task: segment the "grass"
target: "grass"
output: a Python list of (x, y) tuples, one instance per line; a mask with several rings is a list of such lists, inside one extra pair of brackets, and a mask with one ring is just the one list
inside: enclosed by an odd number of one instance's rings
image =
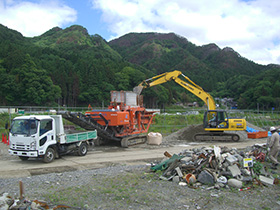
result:
[(154, 121), (150, 127), (149, 132), (159, 132), (167, 135), (176, 131), (189, 125), (198, 124), (202, 124), (203, 120), (203, 114), (198, 114), (200, 115), (157, 115), (154, 117)]
[(71, 206), (76, 207), (93, 206), (97, 203), (102, 203), (102, 208), (106, 208), (108, 201), (109, 203), (113, 202), (120, 207), (127, 207), (127, 205), (137, 204), (147, 206), (151, 202), (158, 198), (160, 203), (160, 197), (154, 196), (154, 189), (144, 190), (140, 187), (144, 185), (148, 182), (152, 182), (158, 178), (157, 174), (153, 173), (146, 173), (140, 172), (138, 173), (125, 173), (125, 175), (108, 176), (98, 175), (93, 176), (88, 184), (77, 187), (64, 187), (63, 189), (57, 190), (53, 189), (53, 187), (49, 186), (45, 194), (42, 195), (43, 199), (51, 203), (62, 203)]

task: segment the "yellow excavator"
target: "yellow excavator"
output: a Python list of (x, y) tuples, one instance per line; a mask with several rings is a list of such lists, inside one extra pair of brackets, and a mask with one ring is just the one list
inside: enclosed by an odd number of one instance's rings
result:
[[(194, 134), (194, 140), (199, 141), (224, 140), (225, 141), (239, 141), (240, 137), (237, 133), (225, 132), (226, 131), (241, 131), (246, 130), (246, 119), (238, 119), (228, 118), (227, 112), (224, 110), (216, 110), (216, 104), (212, 96), (191, 80), (181, 72), (177, 70), (173, 71), (164, 73), (145, 80), (133, 89), (134, 92), (140, 95), (143, 89), (161, 84), (172, 80), (186, 89), (204, 101), (208, 108), (208, 109), (204, 114), (204, 118), (203, 125), (205, 132)], [(186, 81), (179, 78), (181, 75)]]

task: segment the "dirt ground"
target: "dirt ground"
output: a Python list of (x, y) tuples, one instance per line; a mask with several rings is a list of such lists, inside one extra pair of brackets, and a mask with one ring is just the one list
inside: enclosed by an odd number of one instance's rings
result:
[[(250, 186), (250, 189), (242, 191), (231, 188), (209, 189), (210, 186), (204, 185), (198, 188), (194, 188), (191, 186), (182, 186), (175, 182), (159, 180), (160, 173), (150, 171), (149, 165), (154, 157), (158, 160), (164, 158), (163, 151), (178, 151), (190, 148), (189, 144), (198, 147), (214, 145), (225, 145), (229, 147), (235, 146), (241, 148), (252, 145), (256, 142), (265, 142), (266, 139), (258, 140), (248, 139), (246, 132), (237, 132), (243, 138), (240, 142), (234, 143), (230, 142), (193, 142), (192, 137), (194, 133), (201, 131), (202, 127), (198, 126), (191, 126), (180, 130), (168, 136), (163, 139), (162, 145), (158, 146), (145, 144), (126, 149), (121, 148), (116, 145), (102, 146), (94, 148), (83, 158), (72, 156), (67, 156), (55, 161), (59, 165), (51, 165), (51, 167), (62, 167), (65, 162), (69, 168), (73, 164), (85, 164), (76, 170), (45, 173), (48, 169), (46, 165), (38, 161), (30, 161), (26, 163), (20, 162), (17, 157), (9, 156), (7, 151), (8, 147), (0, 142), (0, 160), (9, 164), (17, 163), (17, 166), (31, 167), (35, 164), (37, 169), (41, 168), (42, 173), (35, 173), (36, 175), (25, 176), (18, 178), (0, 177), (0, 194), (7, 192), (13, 197), (19, 197), (19, 181), (23, 181), (25, 188), (25, 194), (29, 200), (39, 199), (45, 201), (50, 204), (66, 204), (73, 207), (72, 209), (81, 209), (85, 210), (96, 209), (191, 209), (215, 209), (219, 210), (226, 209), (280, 209), (280, 185), (261, 186), (251, 183), (244, 185), (244, 189)], [(265, 163), (271, 176), (280, 178), (280, 170), (271, 170), (269, 163)], [(97, 165), (92, 162), (85, 163), (86, 159), (94, 159), (99, 161)], [(126, 158), (131, 158), (131, 162), (121, 162)], [(134, 160), (133, 157), (141, 155), (140, 159)], [(159, 152), (159, 156), (151, 156), (157, 152)], [(179, 146), (177, 145), (185, 145), (186, 147)]]

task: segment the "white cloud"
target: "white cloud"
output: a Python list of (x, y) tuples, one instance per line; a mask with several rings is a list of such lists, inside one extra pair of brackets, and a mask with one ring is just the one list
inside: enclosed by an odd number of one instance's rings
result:
[(95, 9), (100, 9), (102, 12), (103, 21), (109, 24), (109, 29), (118, 37), (130, 32), (173, 32), (185, 37), (190, 41), (198, 45), (212, 43), (216, 43), (222, 48), (227, 46), (231, 47), (243, 56), (258, 63), (263, 64), (276, 63), (280, 64), (279, 42), (280, 38), (280, 1), (276, 0), (254, 0), (250, 1), (232, 0), (210, 0), (187, 0), (175, 0), (171, 1), (163, 0), (92, 0)]
[(56, 26), (62, 27), (67, 24), (73, 22), (77, 19), (77, 12), (73, 9), (65, 5), (57, 0), (51, 0), (49, 1), (45, 0), (35, 3), (29, 1), (9, 0), (0, 0), (0, 23), (12, 29), (14, 29), (22, 33), (24, 36), (31, 37), (43, 34), (45, 32)]

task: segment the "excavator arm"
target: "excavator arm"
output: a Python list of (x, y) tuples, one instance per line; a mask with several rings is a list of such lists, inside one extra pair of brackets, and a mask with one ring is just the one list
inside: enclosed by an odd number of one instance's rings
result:
[[(208, 110), (215, 110), (216, 108), (215, 102), (211, 95), (205, 91), (201, 87), (196, 84), (181, 72), (177, 70), (173, 71), (164, 73), (156, 76), (149, 79), (145, 80), (136, 87), (135, 87), (133, 91), (139, 94), (141, 93), (143, 88), (151, 87), (154, 86), (159, 85), (172, 80), (183, 87), (184, 88), (204, 101), (208, 108)], [(178, 77), (181, 76), (187, 81), (182, 80)]]

